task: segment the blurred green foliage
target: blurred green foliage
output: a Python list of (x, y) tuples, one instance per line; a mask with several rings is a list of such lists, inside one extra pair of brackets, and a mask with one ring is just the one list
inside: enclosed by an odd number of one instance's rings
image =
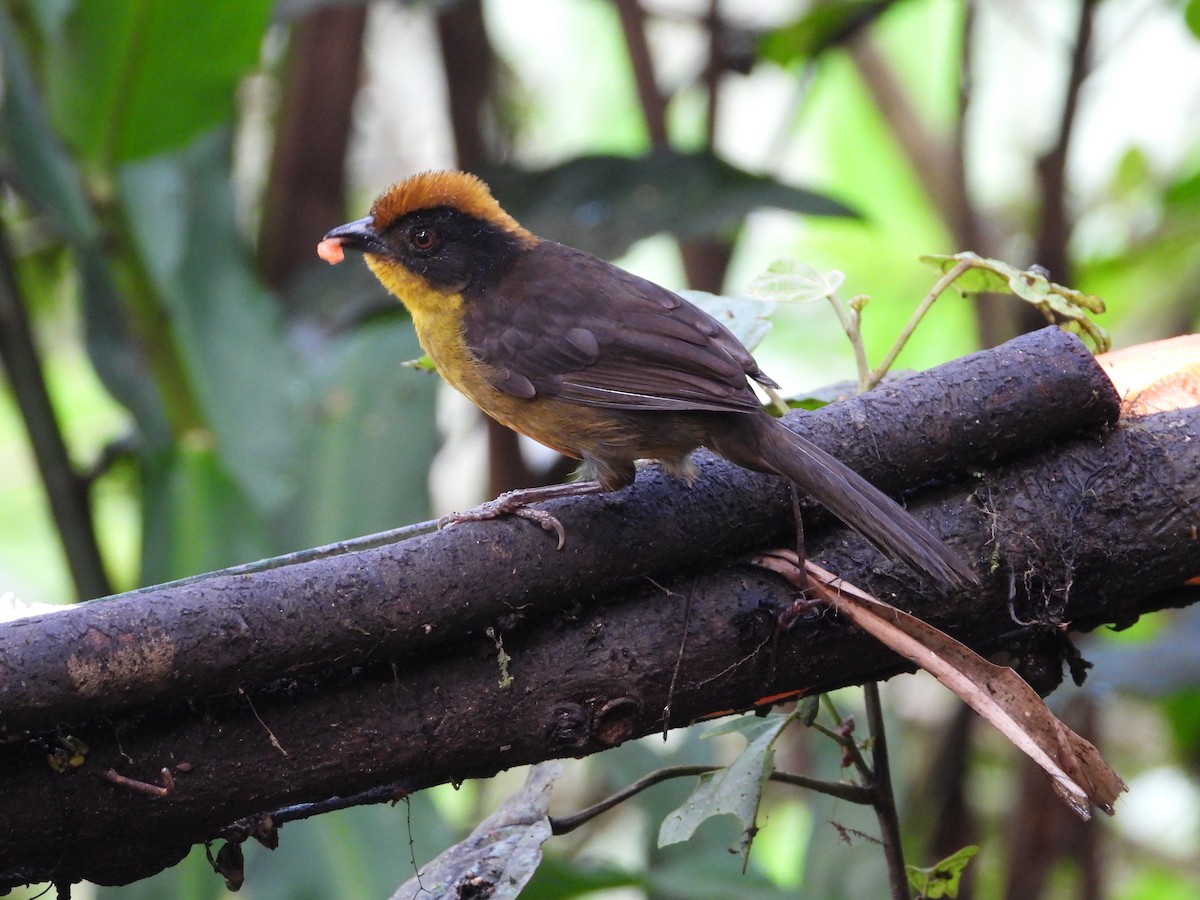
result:
[(0, 13), (6, 85), (4, 151), (14, 195), (8, 209), (11, 225), (38, 249), (20, 259), (22, 281), (51, 296), (76, 283), (90, 358), (105, 386), (131, 417), (122, 425), (110, 422), (108, 440), (134, 439), (141, 520), (141, 583), (155, 583), (426, 517), (426, 474), (435, 443), (432, 381), (398, 370), (394, 361), (416, 355), (416, 342), (399, 312), (360, 329), (336, 332), (315, 321), (286, 320), (280, 300), (262, 285), (237, 219), (231, 149), (238, 86), (258, 65), (271, 3), (226, 3), (208, 9), (199, 29), (190, 3), (80, 2), (45, 20)]

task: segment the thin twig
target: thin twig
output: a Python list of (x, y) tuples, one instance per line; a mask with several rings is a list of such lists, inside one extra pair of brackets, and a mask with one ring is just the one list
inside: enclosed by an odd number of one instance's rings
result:
[(648, 788), (667, 780), (683, 777), (699, 776), (718, 771), (723, 767), (712, 765), (681, 765), (666, 767), (652, 772), (590, 807), (568, 816), (550, 818), (552, 835), (560, 835), (569, 833), (588, 821)]
[(136, 792), (159, 798), (167, 797), (171, 792), (174, 786), (168, 769), (164, 768), (162, 772), (164, 784), (157, 785), (120, 775), (113, 768), (109, 768), (100, 774), (104, 780), (127, 788)]
[(1073, 224), (1067, 206), (1067, 180), (1066, 169), (1081, 89), (1091, 69), (1091, 56), (1094, 14), (1097, 0), (1080, 0), (1076, 35), (1065, 92), (1058, 133), (1054, 145), (1036, 161), (1042, 207), (1036, 238), (1037, 262), (1047, 268), (1055, 279), (1068, 284), (1071, 278), (1067, 248)]
[(893, 900), (907, 900), (910, 896), (902, 847), (899, 822), (891, 780), (885, 730), (879, 693), (878, 682), (870, 681), (864, 684), (864, 692), (868, 727), (871, 737), (874, 778), (870, 786), (873, 806), (878, 821), (888, 869), (890, 887)]
[[(601, 801), (576, 813), (566, 816), (549, 818), (553, 835), (567, 834), (648, 788), (668, 780), (685, 777), (696, 777), (720, 771), (723, 767), (712, 765), (681, 765), (662, 768), (650, 773)], [(858, 785), (826, 781), (797, 774), (775, 771), (768, 776), (770, 781), (808, 789), (848, 802), (868, 806), (872, 801), (871, 790)]]
[(794, 482), (789, 485), (795, 531), (795, 546), (797, 557), (801, 562), (801, 572), (803, 563), (806, 558), (805, 537), (800, 490)]
[(615, 5), (629, 54), (643, 118), (652, 148), (664, 148), (668, 146), (668, 137), (666, 125), (666, 99), (658, 87), (654, 71), (652, 57), (645, 31), (645, 11), (637, 0), (616, 0)]
[[(858, 770), (864, 779), (869, 782), (874, 778), (873, 770), (862, 755), (860, 749), (850, 730), (842, 731), (831, 729), (818, 722), (814, 722), (811, 727), (834, 740), (842, 746), (854, 767)], [(821, 703), (840, 726), (844, 726), (847, 720), (841, 716), (829, 694), (824, 692), (821, 696)]]
[(964, 260), (945, 273), (935, 284), (922, 300), (881, 362), (869, 375), (867, 390), (878, 384), (890, 369), (920, 322), (940, 295), (944, 292), (971, 267), (971, 261)]
[(679, 674), (684, 657), (692, 607), (695, 593), (696, 579), (694, 578), (690, 589), (688, 593), (682, 618), (682, 633), (679, 646), (668, 689), (667, 701), (663, 709), (663, 741), (667, 740), (670, 724), (671, 707)]
[(173, 589), (192, 585), (220, 577), (247, 575), (381, 547), (434, 531), (438, 528), (438, 520), (427, 520), (390, 530), (265, 559), (186, 577), (165, 583), (148, 586), (100, 598), (107, 601), (131, 599), (141, 595), (154, 594), (166, 589)]
[(53, 409), (23, 298), (15, 274), (14, 260), (0, 226), (0, 359), (7, 374), (30, 441), (30, 445), (48, 498), (49, 504), (78, 597), (85, 599), (110, 593), (111, 588), (100, 553), (89, 498), (89, 483), (72, 465), (63, 434)]
[(860, 805), (869, 805), (871, 801), (870, 790), (861, 786), (843, 782), (831, 782), (797, 774), (781, 772), (772, 772), (769, 780), (804, 788), (842, 800)]
[(709, 37), (708, 60), (704, 72), (707, 105), (706, 122), (706, 147), (710, 150), (715, 148), (720, 92), (720, 79), (725, 67), (722, 51), (722, 22), (720, 17), (719, 0), (709, 0), (708, 8), (704, 18)]
[(950, 165), (947, 172), (947, 224), (959, 249), (969, 249), (985, 256), (991, 256), (977, 211), (972, 201), (967, 182), (967, 165), (968, 117), (973, 95), (973, 42), (975, 34), (976, 4), (969, 2), (964, 4), (961, 40), (961, 56), (958, 71), (958, 108), (950, 141), (949, 154)]
[(238, 692), (246, 701), (254, 717), (266, 732), (272, 745), (286, 758), (290, 755), (286, 749), (281, 744), (273, 731), (262, 718), (255, 707), (252, 699), (244, 689), (239, 687)]
[(395, 804), (406, 799), (411, 791), (401, 783), (392, 783), (347, 796), (337, 796), (321, 801), (296, 804), (275, 809), (271, 812), (246, 817), (221, 828), (216, 835), (232, 841), (243, 841), (249, 837), (263, 834), (264, 828), (272, 830), (288, 822), (300, 821), (329, 812), (361, 806), (383, 803)]
[(860, 307), (855, 305), (856, 297), (848, 302), (842, 300), (836, 291), (831, 291), (825, 295), (832, 307), (853, 349), (857, 375), (859, 392), (863, 392), (870, 387), (869, 381), (871, 373), (861, 332), (861, 318)]

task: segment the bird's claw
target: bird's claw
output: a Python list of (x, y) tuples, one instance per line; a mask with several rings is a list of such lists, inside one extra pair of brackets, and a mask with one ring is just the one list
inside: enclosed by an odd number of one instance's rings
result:
[(515, 497), (502, 496), (494, 500), (483, 504), (465, 512), (448, 514), (437, 520), (439, 529), (463, 522), (492, 520), (507, 515), (514, 515), (532, 521), (548, 532), (554, 533), (557, 538), (557, 549), (561, 550), (565, 546), (566, 532), (559, 519), (546, 511), (528, 506)]
[(558, 518), (543, 510), (527, 507), (519, 507), (513, 511), (515, 515), (528, 519), (536, 523), (545, 530), (554, 533), (557, 539), (557, 549), (561, 550), (565, 545), (566, 534), (563, 526)]

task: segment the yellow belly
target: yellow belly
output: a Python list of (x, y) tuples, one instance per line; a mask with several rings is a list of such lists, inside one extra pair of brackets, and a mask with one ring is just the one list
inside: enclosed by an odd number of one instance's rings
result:
[[(490, 367), (471, 352), (461, 332), (461, 296), (439, 295), (433, 304), (426, 290), (414, 304), (412, 294), (405, 303), (412, 313), (419, 341), (444, 379), (476, 404), (484, 412), (506, 426), (566, 456), (589, 461), (603, 480), (618, 481), (632, 480), (632, 463), (639, 459), (659, 459), (673, 469), (682, 469), (687, 454), (704, 442), (704, 414), (659, 410), (628, 410), (586, 405), (551, 397), (520, 398), (498, 389), (488, 378)], [(605, 477), (606, 469), (623, 474)]]

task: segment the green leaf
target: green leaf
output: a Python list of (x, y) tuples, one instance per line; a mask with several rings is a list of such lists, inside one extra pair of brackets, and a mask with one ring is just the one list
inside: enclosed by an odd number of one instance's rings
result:
[(1110, 180), (1110, 193), (1115, 198), (1127, 197), (1154, 188), (1155, 176), (1151, 162), (1145, 151), (1141, 147), (1133, 146), (1125, 151), (1115, 167)]
[(503, 206), (533, 232), (607, 258), (622, 256), (634, 242), (663, 232), (685, 239), (727, 239), (733, 237), (747, 213), (760, 208), (773, 207), (810, 215), (851, 217), (857, 215), (849, 207), (827, 196), (738, 169), (710, 153), (681, 153), (663, 150), (642, 157), (584, 156), (538, 172), (525, 172), (507, 166), (482, 172)]
[(280, 507), (300, 482), (295, 445), (297, 410), (287, 388), (299, 363), (288, 345), (277, 302), (258, 282), (249, 256), (238, 237), (230, 178), (228, 136), (218, 131), (181, 152), (123, 165), (118, 171), (119, 194), (140, 261), (152, 281), (162, 309), (153, 321), (163, 331), (151, 337), (177, 345), (184, 370), (170, 375), (186, 379), (189, 392), (197, 398), (225, 465), (257, 508), (267, 513)]
[(788, 408), (812, 410), (819, 409), (831, 403), (838, 402), (856, 396), (860, 391), (857, 382), (852, 380), (845, 380), (831, 383), (803, 393), (785, 398)]
[(727, 717), (705, 728), (701, 738), (707, 739), (728, 734), (738, 734), (743, 736), (749, 745), (764, 733), (779, 730), (786, 721), (794, 717), (788, 713), (772, 712), (765, 716), (760, 716), (751, 714)]
[(626, 870), (597, 860), (589, 860), (574, 856), (562, 858), (553, 854), (547, 854), (533, 877), (520, 894), (521, 900), (566, 900), (577, 897), (592, 897), (602, 891), (624, 887), (643, 888), (647, 886), (646, 874), (635, 869)]
[(48, 43), (45, 76), (55, 120), (60, 131), (83, 158), (104, 167), (182, 147), (203, 132), (233, 117), (236, 83), (256, 64), (273, 3), (268, 0), (208, 0), (202, 7), (186, 0), (79, 0), (71, 11), (61, 40)]
[(45, 40), (56, 40), (61, 36), (65, 20), (69, 15), (77, 0), (31, 0), (22, 5), (41, 36)]
[(869, 23), (895, 1), (893, 0), (828, 0), (811, 4), (803, 16), (764, 35), (759, 47), (759, 57), (765, 60), (786, 67), (812, 60), (826, 50), (837, 45)]
[(1000, 260), (983, 258), (969, 251), (952, 255), (924, 255), (920, 259), (947, 273), (962, 265), (966, 270), (956, 278), (954, 286), (964, 293), (1009, 293), (1039, 308), (1052, 324), (1058, 315), (1092, 339), (1098, 350), (1103, 351), (1109, 348), (1110, 340), (1106, 332), (1092, 321), (1089, 315), (1103, 313), (1106, 306), (1100, 297), (1088, 294), (1051, 282), (1044, 271), (1036, 267), (1022, 270)]
[(773, 327), (769, 317), (773, 312), (777, 304), (761, 299), (713, 294), (701, 291), (688, 290), (679, 292), (680, 296), (702, 309), (729, 329), (747, 349), (752, 350), (757, 347)]
[(1186, 25), (1195, 37), (1200, 38), (1200, 0), (1188, 0), (1184, 12), (1184, 17)]
[(0, 97), (0, 139), (6, 156), (11, 160), (18, 183), (31, 201), (50, 216), (59, 233), (77, 243), (84, 243), (95, 238), (99, 231), (82, 190), (77, 171), (52, 129), (43, 109), (26, 54), (18, 39), (16, 30), (4, 7), (0, 6), (0, 63), (3, 73), (3, 93)]
[(795, 896), (794, 891), (783, 890), (755, 867), (740, 872), (727, 863), (728, 854), (719, 850), (715, 853), (683, 854), (654, 864), (646, 874), (647, 890), (634, 896), (662, 898), (685, 898), (690, 900), (777, 900), (781, 897)]
[(359, 534), (372, 533), (429, 517), (428, 473), (438, 442), (434, 413), (439, 380), (394, 364), (419, 352), (416, 336), (406, 316), (377, 320), (329, 343), (309, 348), (300, 388), (304, 399), (298, 445), (300, 468), (305, 474), (296, 499), (281, 516), (280, 529), (289, 547), (309, 547)]
[(957, 898), (961, 879), (967, 863), (979, 852), (979, 846), (967, 845), (929, 868), (906, 866), (906, 870), (909, 884), (917, 893), (919, 898), (933, 900), (944, 897)]
[(88, 349), (98, 374), (114, 397), (134, 414), (147, 450), (163, 449), (169, 441), (169, 429), (161, 395), (149, 371), (142, 347), (131, 333), (99, 226), (86, 198), (78, 170), (51, 129), (32, 79), (25, 54), (5, 10), (0, 6), (0, 62), (4, 92), (0, 108), (0, 146), (15, 181), (26, 198), (39, 210), (73, 251), (79, 275)]
[(748, 292), (753, 296), (778, 302), (810, 302), (824, 299), (837, 292), (845, 280), (845, 274), (837, 270), (822, 273), (802, 262), (792, 259), (780, 259), (769, 264), (766, 271), (755, 278), (750, 284)]
[(400, 363), (401, 367), (429, 373), (437, 373), (436, 365), (427, 354), (423, 354), (419, 357), (406, 360)]
[(1168, 209), (1177, 208), (1181, 211), (1194, 209), (1200, 202), (1200, 169), (1186, 175), (1166, 187), (1163, 193), (1163, 200)]
[[(773, 744), (783, 730), (791, 721), (791, 715), (779, 715), (754, 723), (761, 731), (727, 768), (700, 778), (699, 783), (685, 802), (665, 818), (660, 828), (658, 846), (662, 847), (689, 839), (702, 822), (714, 816), (730, 814), (736, 816), (744, 826), (738, 852), (746, 859), (757, 827), (756, 820), (763, 789), (773, 769)], [(747, 728), (752, 726), (743, 724), (735, 727)]]
[(211, 435), (195, 432), (172, 450), (146, 458), (143, 468), (143, 518), (142, 583), (154, 584), (268, 556), (272, 547), (266, 522), (254, 508), (213, 449)]
[(821, 698), (820, 694), (812, 694), (804, 697), (798, 705), (796, 712), (797, 720), (806, 727), (811, 726), (815, 721), (819, 713)]

